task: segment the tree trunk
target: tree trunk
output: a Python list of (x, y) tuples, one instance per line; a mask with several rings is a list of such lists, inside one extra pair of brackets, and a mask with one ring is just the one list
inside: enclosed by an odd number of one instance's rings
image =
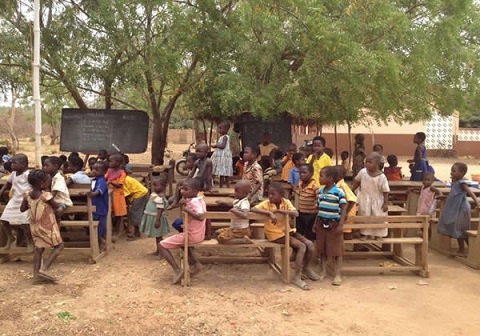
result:
[(50, 141), (50, 145), (56, 145), (58, 138), (58, 134), (57, 136), (55, 128), (53, 125), (51, 128)]
[(209, 134), (209, 142), (208, 144), (210, 148), (212, 145), (213, 128), (213, 121), (211, 121), (210, 129)]

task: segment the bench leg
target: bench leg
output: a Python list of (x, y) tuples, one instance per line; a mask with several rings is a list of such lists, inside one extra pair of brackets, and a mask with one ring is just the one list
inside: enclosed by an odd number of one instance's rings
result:
[(94, 262), (100, 253), (99, 246), (98, 229), (92, 225), (91, 225), (89, 229), (90, 233), (89, 234), (90, 238), (91, 256)]
[(289, 246), (288, 248), (283, 247), (282, 249), (281, 247), (282, 257), (282, 274), (284, 283), (289, 284), (290, 284), (290, 250)]

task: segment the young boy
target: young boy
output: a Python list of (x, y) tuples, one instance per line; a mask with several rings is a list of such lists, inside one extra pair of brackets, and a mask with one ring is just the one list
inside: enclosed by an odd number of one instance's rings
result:
[(295, 191), (298, 187), (301, 179), (300, 176), (300, 168), (304, 163), (305, 162), (304, 155), (301, 153), (294, 153), (292, 157), (292, 162), (294, 163), (294, 167), (291, 170), (288, 176), (288, 182), (292, 187)]
[(252, 146), (250, 147), (245, 147), (244, 152), (244, 159), (245, 163), (244, 168), (244, 173), (242, 179), (249, 181), (251, 188), (248, 198), (251, 204), (255, 204), (261, 202), (263, 199), (263, 171), (261, 167), (257, 161), (258, 156), (260, 152), (257, 146)]
[(275, 144), (271, 143), (271, 135), (267, 132), (265, 132), (262, 136), (262, 141), (260, 145), (259, 146), (259, 151), (258, 162), (261, 158), (266, 157), (271, 158), (272, 156), (272, 151), (277, 149), (279, 148)]
[(248, 244), (253, 242), (250, 239), (251, 234), (249, 225), (248, 214), (250, 208), (250, 204), (247, 197), (250, 191), (250, 183), (246, 180), (240, 180), (235, 185), (233, 206), (230, 210), (233, 214), (237, 215), (239, 219), (232, 219), (229, 228), (224, 228), (217, 230), (218, 235), (217, 239), (220, 244)]
[(334, 167), (324, 167), (320, 173), (320, 181), (325, 187), (321, 189), (318, 199), (318, 204), (319, 208), (317, 218), (315, 222), (314, 229), (316, 236), (318, 252), (320, 257), (321, 271), (320, 277), (323, 279), (327, 276), (327, 270), (326, 265), (327, 261), (327, 257), (334, 257), (335, 263), (335, 275), (331, 285), (340, 286), (342, 282), (341, 275), (341, 269), (344, 252), (343, 239), (343, 226), (347, 213), (345, 208), (347, 203), (344, 192), (334, 184), (338, 177), (337, 169)]
[(380, 154), (381, 158), (381, 160), (379, 166), (379, 170), (383, 171), (385, 163), (385, 158), (383, 155), (383, 145), (379, 144), (375, 144), (372, 149), (373, 149), (373, 152)]
[(287, 153), (283, 158), (281, 162), (282, 168), (283, 166), (281, 178), (283, 182), (288, 182), (289, 178), (289, 175), (291, 171), (295, 166), (295, 161), (294, 163), (293, 157), (297, 152), (297, 145), (295, 144), (291, 144), (288, 149)]
[(142, 184), (134, 178), (127, 175), (124, 182), (123, 187), (124, 194), (127, 202), (128, 208), (128, 214), (129, 222), (127, 231), (127, 240), (130, 241), (134, 240), (140, 237), (140, 232), (139, 227), (141, 223), (143, 214), (146, 204), (148, 200), (148, 189)]
[[(204, 216), (206, 209), (206, 205), (202, 197), (197, 196), (201, 188), (201, 182), (197, 179), (187, 179), (184, 183), (182, 189), (182, 198), (179, 203), (183, 206), (183, 211), (189, 215), (188, 229), (189, 243), (193, 244), (202, 242), (205, 237), (205, 224), (206, 220)], [(172, 283), (177, 284), (181, 282), (183, 271), (176, 262), (170, 250), (184, 246), (184, 231), (166, 238), (159, 243), (158, 247), (161, 254), (174, 270), (174, 274)], [(195, 274), (199, 272), (202, 266), (193, 253), (193, 248), (189, 246), (189, 263), (192, 267), (190, 273)]]
[[(286, 217), (282, 216), (280, 221), (276, 216), (277, 213), (289, 216), (298, 216), (298, 212), (289, 200), (283, 197), (284, 193), (282, 183), (275, 182), (270, 185), (267, 199), (253, 208), (251, 211), (268, 215), (270, 219), (266, 220), (264, 226), (266, 236), (269, 241), (281, 244), (285, 243), (285, 233)], [(302, 280), (302, 273), (307, 277), (314, 281), (319, 280), (319, 276), (314, 272), (312, 268), (314, 257), (314, 246), (312, 242), (292, 229), (290, 232), (290, 243), (292, 248), (296, 254), (295, 259), (295, 273), (293, 283), (300, 288), (304, 290), (309, 290), (310, 288), (306, 282)]]
[(312, 164), (314, 169), (314, 173), (313, 178), (317, 186), (322, 187), (320, 183), (319, 177), (321, 169), (324, 167), (333, 165), (330, 157), (325, 153), (324, 154), (324, 149), (326, 142), (324, 138), (320, 136), (316, 136), (313, 140), (313, 153), (308, 158), (306, 162)]
[[(346, 211), (347, 217), (345, 223), (349, 224), (353, 223), (352, 218), (356, 216), (357, 210), (357, 196), (353, 192), (344, 179), (345, 173), (346, 173), (345, 168), (343, 165), (336, 166), (338, 177), (337, 176), (336, 186), (344, 192), (347, 203)], [(344, 238), (349, 240), (352, 239), (352, 229), (344, 229)]]
[[(203, 191), (211, 191), (213, 181), (212, 176), (213, 165), (212, 162), (208, 157), (209, 148), (207, 144), (198, 144), (196, 147), (197, 160), (195, 161), (193, 170), (189, 173), (188, 177), (191, 178), (199, 179), (201, 183), (201, 187)], [(197, 174), (194, 176), (192, 175)]]
[(73, 156), (71, 156), (68, 161), (68, 166), (69, 170), (68, 170), (72, 175), (66, 179), (66, 185), (69, 186), (74, 183), (79, 184), (90, 184), (91, 182), (90, 177), (88, 177), (86, 173), (82, 170), (84, 164), (83, 160), (79, 157)]
[(316, 236), (312, 230), (318, 212), (317, 197), (318, 199), (319, 188), (312, 178), (314, 170), (312, 165), (308, 164), (302, 164), (300, 168), (300, 179), (299, 186), (297, 190), (299, 197), (298, 207), (299, 213), (297, 220), (297, 232), (304, 236), (310, 240), (315, 242)]

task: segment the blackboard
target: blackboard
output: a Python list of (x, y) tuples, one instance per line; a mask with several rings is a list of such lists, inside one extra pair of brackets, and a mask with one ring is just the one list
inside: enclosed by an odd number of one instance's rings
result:
[(93, 109), (76, 109), (66, 108), (62, 110), (61, 126), (60, 149), (62, 151), (70, 152), (74, 151), (86, 153), (96, 153), (101, 149), (105, 149), (109, 152), (116, 152), (116, 149), (111, 145), (114, 144), (124, 153), (141, 153), (145, 152), (147, 148), (148, 138), (149, 118), (146, 112), (134, 110), (115, 110)]
[(267, 131), (271, 136), (271, 142), (278, 146), (280, 150), (284, 153), (287, 151), (292, 142), (291, 123), (291, 117), (287, 114), (274, 118), (265, 120), (260, 118), (255, 117), (250, 113), (244, 113), (239, 117), (235, 126), (240, 132), (243, 148), (252, 145), (257, 145), (261, 143), (263, 134)]

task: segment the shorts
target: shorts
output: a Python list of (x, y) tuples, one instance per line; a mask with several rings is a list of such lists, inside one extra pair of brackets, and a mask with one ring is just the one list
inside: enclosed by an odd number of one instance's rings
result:
[(103, 215), (93, 214), (93, 220), (99, 221), (98, 230), (98, 235), (100, 238), (104, 238), (106, 237), (107, 229), (106, 225), (107, 219), (107, 215)]
[(312, 241), (316, 241), (316, 235), (312, 230), (314, 224), (316, 219), (317, 215), (316, 213), (307, 213), (299, 212), (299, 216), (296, 219), (296, 224), (297, 232)]
[(243, 238), (246, 236), (250, 237), (251, 235), (250, 229), (248, 226), (247, 228), (237, 229), (227, 228), (223, 228), (216, 231), (218, 233), (217, 240), (220, 244), (221, 244), (236, 238)]
[[(324, 255), (328, 257), (339, 257), (344, 255), (344, 237), (343, 232), (338, 232), (336, 229), (336, 225), (327, 229), (323, 228), (320, 224), (317, 228), (316, 237), (317, 250), (319, 255)], [(338, 224), (338, 220), (336, 223)]]
[(146, 204), (148, 200), (148, 194), (147, 194), (143, 196), (142, 197), (133, 199), (132, 203), (131, 204), (128, 209), (128, 217), (130, 221), (131, 224), (135, 226), (139, 226), (142, 220), (142, 218)]
[(183, 232), (168, 237), (164, 239), (160, 242), (161, 246), (165, 248), (166, 249), (175, 249), (184, 246), (185, 238), (184, 234)]

